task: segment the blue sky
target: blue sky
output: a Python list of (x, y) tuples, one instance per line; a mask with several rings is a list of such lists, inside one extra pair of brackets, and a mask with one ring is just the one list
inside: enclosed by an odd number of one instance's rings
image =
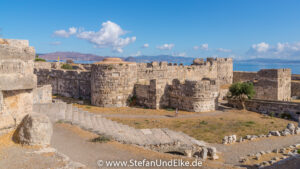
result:
[(19, 0), (1, 0), (0, 7), (0, 25), (2, 37), (13, 39), (28, 39), (31, 45), (36, 48), (37, 53), (45, 53), (59, 51), (72, 51), (97, 54), (104, 56), (158, 55), (162, 54), (177, 55), (191, 57), (201, 57), (214, 56), (244, 58), (264, 57), (277, 58), (300, 59), (300, 1), (292, 0), (186, 0), (108, 0), (104, 1), (80, 0), (42, 0), (37, 1), (29, 0), (25, 1)]

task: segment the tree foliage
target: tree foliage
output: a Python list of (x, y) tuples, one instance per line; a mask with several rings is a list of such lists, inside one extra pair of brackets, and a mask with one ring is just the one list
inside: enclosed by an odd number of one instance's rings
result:
[(249, 82), (239, 82), (232, 84), (229, 89), (230, 93), (229, 99), (230, 98), (231, 98), (240, 100), (242, 105), (243, 109), (245, 109), (245, 103), (244, 103), (246, 99), (252, 99), (255, 94), (255, 92), (254, 88), (253, 83)]
[(254, 88), (253, 83), (249, 82), (238, 82), (233, 84), (232, 84), (229, 89), (230, 93), (231, 93), (231, 97), (240, 98), (245, 98), (246, 95), (246, 98), (251, 99), (252, 99), (255, 94), (255, 92)]

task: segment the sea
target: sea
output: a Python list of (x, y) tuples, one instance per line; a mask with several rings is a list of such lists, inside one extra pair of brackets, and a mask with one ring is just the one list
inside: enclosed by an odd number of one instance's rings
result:
[[(261, 69), (273, 69), (286, 68), (290, 68), (292, 72), (292, 74), (300, 74), (300, 64), (299, 62), (293, 63), (292, 62), (288, 63), (281, 63), (269, 61), (267, 62), (258, 62), (240, 61), (234, 61), (233, 66), (233, 70), (236, 71), (251, 71), (255, 72), (260, 70)], [(84, 61), (78, 60), (73, 62), (76, 62), (74, 63), (87, 64), (91, 64), (99, 61)], [(184, 65), (190, 65), (191, 63), (189, 62), (185, 62)], [(51, 62), (53, 60), (47, 60)]]

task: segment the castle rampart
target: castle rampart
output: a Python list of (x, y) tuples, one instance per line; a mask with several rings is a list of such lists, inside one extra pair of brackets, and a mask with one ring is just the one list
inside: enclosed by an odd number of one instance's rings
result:
[[(173, 80), (177, 79), (183, 84), (186, 80), (195, 81), (199, 81), (204, 78), (215, 79), (218, 86), (225, 84), (231, 84), (233, 76), (232, 71), (232, 58), (208, 58), (207, 61), (203, 61), (199, 64), (195, 64), (188, 66), (166, 63), (168, 62), (137, 63), (125, 62), (119, 59), (113, 58), (108, 58), (101, 62), (92, 65), (91, 70), (64, 70), (53, 68), (55, 66), (46, 63), (42, 63), (43, 65), (36, 64), (35, 72), (38, 76), (38, 84), (51, 84), (53, 89), (53, 94), (58, 94), (69, 97), (91, 99), (92, 104), (107, 107), (119, 107), (128, 105), (128, 100), (130, 100), (134, 93), (134, 85), (137, 91), (143, 89), (143, 85), (150, 85), (155, 92), (155, 103), (143, 103), (146, 104), (152, 104), (146, 107), (160, 108), (169, 106), (169, 97), (166, 96), (165, 92), (168, 85), (171, 85)], [(151, 86), (150, 83), (154, 84)]]

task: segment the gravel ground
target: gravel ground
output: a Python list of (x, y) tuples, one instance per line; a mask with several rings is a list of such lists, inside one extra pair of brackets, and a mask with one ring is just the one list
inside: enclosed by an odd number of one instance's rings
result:
[(240, 157), (244, 157), (249, 154), (253, 154), (257, 153), (261, 151), (269, 151), (274, 149), (286, 147), (295, 144), (299, 144), (300, 142), (300, 135), (296, 135), (292, 136), (277, 137), (263, 138), (256, 141), (251, 141), (229, 145), (217, 144), (211, 144), (211, 145), (216, 147), (218, 151), (222, 152), (225, 160), (225, 163), (230, 164), (238, 165)]

